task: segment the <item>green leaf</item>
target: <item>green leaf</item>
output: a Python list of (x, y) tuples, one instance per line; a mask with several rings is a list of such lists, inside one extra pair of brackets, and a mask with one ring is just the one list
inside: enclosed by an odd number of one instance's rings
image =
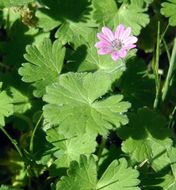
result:
[(139, 184), (139, 180), (137, 179), (138, 175), (139, 175), (137, 170), (135, 170), (130, 167), (129, 168), (127, 162), (125, 159), (115, 160), (111, 163), (99, 180), (97, 178), (97, 172), (96, 163), (92, 156), (88, 158), (86, 156), (82, 155), (80, 158), (80, 162), (79, 163), (75, 161), (71, 163), (70, 167), (68, 171), (68, 176), (62, 177), (60, 181), (58, 182), (56, 186), (56, 190), (101, 190), (99, 189), (108, 190), (140, 190), (140, 188), (136, 186)]
[(129, 117), (130, 121), (129, 125), (125, 128), (121, 129), (120, 135), (124, 138), (124, 136), (126, 140), (122, 143), (122, 150), (130, 155), (132, 159), (137, 160), (135, 161), (141, 162), (145, 161), (147, 159), (148, 161), (152, 166), (155, 170), (160, 170), (164, 168), (164, 167), (168, 165), (169, 161), (166, 150), (172, 145), (172, 140), (168, 137), (170, 136), (170, 132), (168, 128), (165, 127), (167, 123), (164, 117), (155, 112), (150, 110), (146, 108), (142, 109), (139, 109), (137, 115), (133, 114)]
[(7, 95), (6, 91), (1, 91), (0, 94), (0, 127), (5, 125), (5, 117), (7, 117), (13, 114), (13, 108), (12, 99)]
[(25, 5), (34, 1), (35, 0), (1, 0), (0, 5), (0, 7), (10, 7), (21, 6)]
[(56, 165), (56, 168), (67, 167), (69, 167), (71, 161), (75, 160), (78, 161), (81, 154), (86, 154), (88, 155), (94, 152), (97, 144), (96, 141), (96, 136), (91, 134), (86, 133), (86, 134), (68, 137), (66, 135), (62, 134), (60, 134), (58, 128), (52, 128), (47, 131), (47, 140), (54, 145), (54, 149), (58, 150), (54, 153), (54, 155), (57, 159), (55, 160), (54, 165)]
[(40, 45), (37, 49), (37, 47), (33, 45), (27, 46), (26, 50), (27, 52), (24, 56), (28, 63), (23, 63), (21, 68), (19, 69), (19, 73), (22, 77), (23, 82), (33, 83), (31, 84), (34, 88), (34, 92), (33, 92), (36, 97), (40, 97), (44, 95), (46, 86), (47, 86), (51, 84), (56, 81), (61, 71), (65, 54), (65, 49), (57, 39), (53, 44), (52, 44), (50, 40), (49, 39), (45, 39)]
[(66, 134), (68, 133), (73, 134), (81, 134), (85, 132), (91, 132), (95, 133), (106, 134), (108, 129), (117, 128), (128, 123), (128, 119), (124, 114), (131, 105), (127, 102), (122, 102), (123, 95), (115, 95), (105, 98), (101, 97), (106, 94), (110, 90), (111, 86), (111, 81), (108, 75), (102, 73), (96, 72), (98, 73), (71, 73), (65, 74), (60, 76), (58, 82), (48, 87), (46, 95), (45, 94), (44, 99), (48, 104), (44, 108), (44, 116), (51, 124), (58, 125), (64, 132), (61, 133)]
[(36, 16), (38, 17), (39, 21), (39, 26), (43, 28), (46, 31), (50, 30), (60, 25), (59, 29), (56, 32), (56, 36), (63, 44), (69, 42), (75, 42), (78, 40), (79, 36), (81, 36), (86, 39), (89, 34), (90, 33), (94, 30), (93, 28), (97, 26), (93, 19), (92, 18), (92, 8), (91, 1), (87, 0), (77, 0), (76, 4), (74, 0), (65, 0), (64, 2), (57, 0), (52, 0), (48, 1), (46, 0), (42, 0), (42, 2), (48, 8), (42, 8), (38, 10)]
[(145, 12), (144, 14), (145, 10), (140, 6), (139, 6), (137, 2), (136, 3), (134, 2), (130, 4), (124, 3), (118, 8), (117, 7), (115, 0), (103, 0), (105, 1), (99, 0), (93, 0), (93, 4), (95, 8), (94, 16), (95, 20), (102, 25), (108, 25), (108, 26), (116, 28), (117, 25), (122, 23), (123, 24), (127, 27), (129, 27), (130, 26), (134, 35), (139, 35), (140, 32), (142, 28), (146, 26), (149, 22), (149, 17)]
[(4, 185), (1, 185), (0, 190), (21, 190), (13, 187), (12, 187)]
[(10, 87), (10, 92), (12, 93), (13, 101), (12, 100), (14, 107), (14, 113), (20, 113), (20, 114), (24, 113), (32, 107), (31, 103), (32, 103), (27, 95), (22, 93), (23, 92), (14, 87)]
[(161, 11), (161, 15), (162, 13), (165, 17), (169, 17), (169, 24), (172, 26), (176, 26), (176, 11), (175, 13), (176, 5), (176, 0), (170, 0), (167, 2), (165, 2), (161, 4), (162, 6)]
[(89, 33), (88, 42), (80, 38), (80, 40), (76, 42), (78, 46), (77, 49), (70, 54), (67, 59), (68, 59), (68, 63), (67, 65), (68, 69), (72, 69), (75, 71), (80, 71), (78, 72), (87, 71), (95, 71), (97, 70), (103, 73), (106, 73), (110, 75), (112, 79), (112, 80), (120, 78), (120, 77), (125, 69), (125, 63), (123, 63), (127, 60), (119, 60), (116, 62), (113, 61), (110, 55), (100, 55), (97, 53), (97, 49), (95, 46), (95, 44), (98, 40), (96, 36), (96, 32), (92, 32), (90, 35)]

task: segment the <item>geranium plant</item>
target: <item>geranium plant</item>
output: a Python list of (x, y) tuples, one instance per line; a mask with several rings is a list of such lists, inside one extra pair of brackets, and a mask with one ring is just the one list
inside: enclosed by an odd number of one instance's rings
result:
[(175, 134), (176, 120), (176, 36), (175, 32), (176, 20), (176, 0), (76, 0), (0, 0), (0, 7), (0, 190), (176, 190), (176, 138)]

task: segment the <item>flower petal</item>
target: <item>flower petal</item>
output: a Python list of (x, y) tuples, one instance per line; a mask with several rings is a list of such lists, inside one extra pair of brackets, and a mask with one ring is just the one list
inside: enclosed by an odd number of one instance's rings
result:
[(124, 49), (122, 49), (118, 52), (119, 56), (119, 57), (123, 58), (127, 55), (127, 51)]
[(125, 29), (124, 25), (120, 24), (121, 25), (118, 25), (115, 31), (115, 38), (118, 39), (120, 38), (123, 33)]
[(107, 36), (102, 33), (97, 33), (97, 38), (101, 41), (105, 41), (110, 43), (111, 42)]
[(136, 43), (138, 39), (136, 38), (138, 37), (132, 36), (130, 37), (129, 37), (123, 40), (124, 45), (128, 45), (131, 44)]
[(98, 50), (97, 53), (101, 55), (107, 54), (111, 53), (111, 50), (107, 48), (102, 48)]
[(120, 37), (121, 40), (124, 40), (130, 36), (131, 32), (131, 27), (128, 27), (122, 34)]
[(112, 52), (111, 55), (112, 59), (115, 61), (119, 59), (120, 58), (118, 52)]
[(105, 27), (103, 27), (102, 30), (103, 34), (106, 35), (107, 38), (111, 41), (113, 41), (115, 38), (113, 33), (109, 28)]
[(128, 44), (130, 45), (126, 44), (128, 45), (123, 46), (123, 48), (129, 50), (136, 47), (136, 45), (134, 44)]
[(96, 43), (95, 46), (97, 48), (102, 48), (109, 47), (107, 48), (111, 47), (111, 44), (108, 42), (104, 41), (100, 41)]

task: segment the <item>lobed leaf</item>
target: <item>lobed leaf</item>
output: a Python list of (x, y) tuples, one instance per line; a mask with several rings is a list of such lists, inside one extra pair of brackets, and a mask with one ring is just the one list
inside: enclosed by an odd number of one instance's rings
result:
[(172, 26), (176, 26), (176, 11), (175, 13), (176, 5), (176, 0), (168, 0), (168, 2), (165, 2), (161, 4), (162, 6), (161, 11), (161, 15), (162, 13), (165, 17), (169, 17), (169, 24)]
[(59, 125), (60, 128), (63, 134), (81, 134), (87, 132), (95, 134), (99, 133), (102, 134), (106, 134), (108, 129), (117, 128), (128, 123), (128, 119), (124, 113), (125, 113), (131, 105), (127, 102), (122, 102), (123, 96), (121, 95), (116, 95), (110, 96), (106, 98), (102, 98), (103, 94), (104, 95), (110, 90), (112, 81), (110, 80), (109, 75), (97, 72), (95, 73), (71, 73), (65, 74), (60, 76), (58, 81), (52, 85), (47, 88), (47, 92), (43, 99), (49, 104), (44, 106), (44, 116), (46, 120), (55, 125)]
[(54, 164), (56, 167), (57, 168), (62, 168), (69, 167), (71, 161), (75, 160), (78, 161), (81, 154), (89, 155), (90, 154), (94, 152), (97, 144), (96, 141), (96, 136), (91, 134), (76, 135), (74, 136), (68, 137), (64, 134), (60, 134), (58, 128), (52, 128), (47, 131), (47, 140), (54, 145), (54, 149), (56, 149), (56, 151), (54, 154), (54, 155), (57, 159), (55, 160)]
[(23, 63), (21, 68), (19, 69), (19, 73), (22, 77), (23, 82), (33, 83), (31, 84), (34, 88), (33, 94), (37, 97), (42, 97), (45, 93), (45, 87), (49, 85), (56, 81), (61, 71), (63, 64), (65, 53), (65, 49), (59, 41), (57, 40), (52, 44), (50, 40), (46, 38), (40, 45), (37, 49), (37, 47), (33, 45), (27, 46), (26, 50), (27, 52), (24, 56), (28, 63)]
[(168, 165), (169, 161), (167, 154), (167, 150), (172, 144), (172, 140), (168, 137), (170, 136), (170, 132), (168, 128), (166, 128), (166, 123), (167, 125), (165, 118), (159, 114), (150, 110), (146, 108), (142, 109), (140, 109), (136, 115), (134, 114), (129, 117), (130, 119), (129, 127), (124, 128), (121, 132), (122, 138), (125, 137), (126, 140), (122, 143), (122, 150), (130, 155), (132, 159), (133, 159), (139, 162), (142, 162), (147, 159), (149, 163), (151, 163), (152, 167), (156, 170), (160, 170), (164, 168), (164, 167)]
[(127, 161), (123, 158), (118, 160), (114, 160), (108, 167), (104, 173), (98, 181), (97, 176), (97, 170), (95, 161), (93, 157), (91, 155), (89, 158), (83, 155), (80, 157), (80, 161), (79, 163), (75, 161), (71, 163), (70, 167), (67, 173), (68, 175), (69, 176), (62, 177), (60, 181), (58, 182), (56, 186), (56, 190), (101, 190), (99, 189), (108, 190), (140, 190), (140, 188), (136, 186), (139, 184), (139, 180), (137, 179), (138, 175), (139, 175), (137, 170), (135, 170), (130, 167), (128, 167)]

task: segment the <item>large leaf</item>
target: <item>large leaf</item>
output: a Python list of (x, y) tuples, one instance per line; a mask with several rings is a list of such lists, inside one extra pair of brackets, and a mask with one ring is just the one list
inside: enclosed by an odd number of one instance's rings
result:
[(161, 12), (164, 16), (169, 17), (169, 24), (172, 26), (176, 26), (176, 11), (175, 13), (176, 5), (176, 0), (168, 0), (168, 2), (165, 2), (160, 5), (162, 5)]
[(88, 158), (83, 155), (80, 158), (80, 162), (72, 162), (68, 171), (68, 176), (60, 178), (62, 179), (58, 182), (56, 186), (56, 190), (101, 190), (99, 189), (108, 190), (140, 190), (140, 188), (136, 186), (139, 184), (139, 180), (137, 179), (138, 175), (139, 175), (137, 170), (135, 170), (130, 167), (129, 168), (127, 162), (125, 159), (115, 160), (110, 164), (104, 173), (98, 181), (97, 176), (97, 172), (96, 163), (92, 156)]
[(146, 26), (149, 22), (149, 18), (147, 14), (143, 12), (145, 11), (140, 5), (139, 7), (139, 3), (134, 1), (130, 4), (124, 3), (118, 8), (117, 7), (115, 0), (103, 0), (105, 1), (99, 0), (93, 0), (93, 2), (95, 9), (94, 17), (97, 21), (99, 23), (102, 25), (106, 24), (107, 25), (116, 28), (117, 25), (122, 23), (126, 26), (130, 26), (132, 29), (133, 34), (137, 35), (139, 34), (141, 29)]
[(27, 52), (24, 56), (28, 63), (23, 63), (21, 68), (19, 69), (19, 73), (22, 77), (22, 80), (29, 83), (32, 83), (32, 85), (35, 89), (34, 90), (34, 94), (36, 97), (40, 97), (44, 95), (45, 93), (45, 89), (47, 85), (51, 84), (56, 81), (61, 71), (65, 54), (65, 49), (57, 39), (53, 44), (52, 44), (50, 40), (46, 38), (40, 45), (38, 48), (35, 46), (27, 46), (26, 50)]
[(139, 162), (142, 162), (147, 159), (148, 161), (152, 166), (155, 170), (160, 170), (164, 168), (164, 167), (168, 165), (169, 161), (167, 154), (167, 149), (172, 146), (172, 142), (170, 138), (167, 138), (170, 136), (170, 132), (168, 128), (166, 128), (166, 123), (167, 125), (165, 118), (157, 113), (152, 111), (145, 108), (144, 109), (140, 109), (136, 115), (135, 114), (130, 116), (130, 122), (128, 127), (122, 129), (121, 134), (122, 136), (126, 138), (122, 145), (122, 150), (130, 155), (132, 159), (133, 159)]
[(44, 107), (44, 116), (51, 124), (58, 125), (64, 131), (63, 134), (68, 134), (66, 133), (75, 134), (73, 133), (80, 134), (86, 132), (91, 132), (95, 133), (106, 134), (108, 129), (117, 128), (124, 124), (128, 123), (128, 119), (124, 114), (131, 105), (127, 102), (122, 102), (123, 95), (115, 95), (105, 98), (101, 97), (106, 94), (110, 90), (111, 86), (111, 81), (108, 75), (102, 73), (96, 72), (98, 73), (71, 73), (65, 74), (60, 76), (59, 80), (54, 84), (48, 87), (46, 95), (44, 96), (44, 100), (49, 104)]
[[(12, 99), (7, 95), (6, 91), (1, 91), (0, 94), (0, 127), (4, 126), (5, 124), (5, 117), (7, 117), (13, 114), (13, 108)], [(1, 86), (2, 86), (2, 82), (0, 85)]]
[(81, 154), (90, 154), (94, 152), (97, 144), (95, 139), (96, 137), (95, 135), (89, 134), (85, 134), (76, 136), (68, 137), (63, 134), (60, 134), (58, 128), (52, 128), (47, 131), (47, 140), (54, 145), (54, 149), (58, 150), (53, 155), (57, 158), (55, 162), (54, 163), (55, 166), (56, 164), (56, 168), (67, 167), (69, 167), (71, 161), (75, 160), (78, 161)]

